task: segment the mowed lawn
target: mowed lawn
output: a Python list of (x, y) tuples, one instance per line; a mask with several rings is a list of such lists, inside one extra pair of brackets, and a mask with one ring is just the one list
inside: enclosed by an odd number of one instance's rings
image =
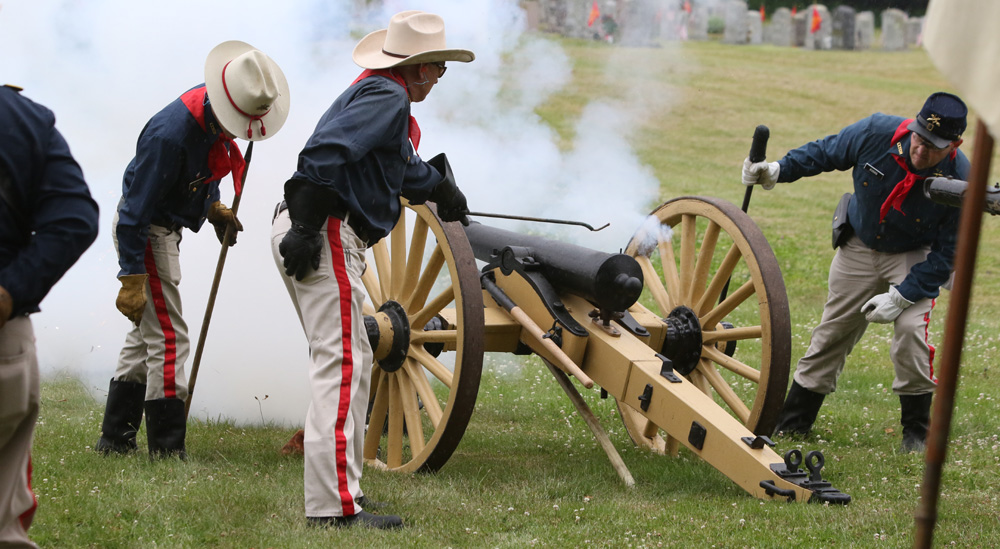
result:
[[(899, 455), (898, 400), (891, 394), (890, 327), (873, 325), (850, 359), (837, 392), (826, 400), (814, 434), (806, 440), (777, 439), (779, 452), (792, 447), (822, 450), (827, 458), (823, 476), (854, 499), (847, 508), (760, 502), (686, 450), (673, 459), (631, 447), (612, 400), (601, 400), (597, 391), (583, 391), (636, 479), (636, 487), (625, 487), (547, 369), (536, 360), (503, 355), (488, 358), (471, 424), (452, 459), (435, 475), (396, 474), (365, 469), (365, 490), (371, 497), (391, 502), (386, 511), (402, 515), (409, 526), (400, 532), (329, 531), (307, 528), (303, 516), (302, 458), (278, 452), (296, 428), (238, 425), (225, 421), (191, 421), (188, 432), (189, 460), (149, 463), (144, 454), (106, 460), (92, 452), (104, 408), (75, 379), (47, 379), (34, 451), (35, 485), (40, 507), (30, 534), (43, 547), (626, 547), (910, 547), (924, 469), (922, 454)], [(589, 42), (562, 41), (574, 65), (573, 82), (536, 110), (569, 148), (582, 109), (592, 100), (604, 99), (640, 113), (630, 143), (661, 182), (660, 201), (683, 195), (710, 195), (741, 204), (740, 167), (758, 123), (771, 129), (768, 157), (776, 160), (788, 149), (823, 136), (875, 111), (913, 116), (931, 91), (951, 90), (922, 50), (902, 52), (820, 52), (765, 46), (737, 47), (708, 42), (653, 48), (624, 48)], [(1000, 323), (1000, 219), (985, 217), (935, 539), (937, 546), (994, 547), (1000, 545), (998, 368)], [(830, 217), (839, 195), (850, 190), (850, 175), (836, 172), (754, 195), (748, 211), (767, 237), (781, 265), (789, 297), (793, 330), (793, 361), (802, 355), (823, 307), (830, 258)], [(941, 346), (949, 297), (946, 291), (938, 301), (930, 337)], [(975, 136), (970, 128), (964, 150), (971, 152)]]

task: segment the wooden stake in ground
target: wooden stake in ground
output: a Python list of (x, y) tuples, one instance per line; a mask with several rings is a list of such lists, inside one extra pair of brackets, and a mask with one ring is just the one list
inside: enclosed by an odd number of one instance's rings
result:
[[(218, 291), (225, 262), (229, 248), (230, 239), (235, 237), (233, 226), (227, 226), (220, 253), (215, 274), (197, 344), (188, 385), (188, 394), (185, 404), (185, 418), (189, 415), (190, 407), (206, 338)], [(252, 154), (254, 141), (250, 141), (244, 156), (245, 164), (241, 180), (240, 192), (235, 195), (231, 209), (235, 217), (237, 213), (245, 185)]]

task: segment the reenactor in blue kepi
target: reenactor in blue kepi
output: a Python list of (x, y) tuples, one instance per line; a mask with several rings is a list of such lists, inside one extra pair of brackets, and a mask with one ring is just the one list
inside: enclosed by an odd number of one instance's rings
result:
[(55, 284), (95, 240), (98, 232), (98, 206), (91, 196), (80, 167), (74, 159), (66, 142), (55, 126), (55, 116), (50, 110), (20, 95), (19, 89), (4, 85), (0, 90), (0, 248), (0, 547), (37, 547), (26, 535), (38, 504), (31, 490), (31, 444), (40, 406), (39, 370), (32, 324), (29, 315), (40, 311), (39, 304)]
[(234, 237), (222, 244), (235, 245), (235, 232), (243, 228), (233, 212), (220, 201), (221, 179), (231, 173), (237, 196), (241, 191), (245, 161), (234, 138), (258, 141), (275, 136), (288, 116), (289, 92), (285, 77), (277, 64), (262, 52), (243, 42), (227, 41), (213, 48), (205, 62), (205, 82), (185, 92), (150, 119), (138, 137), (135, 156), (124, 173), (121, 196), (113, 222), (112, 236), (119, 258), (121, 288), (115, 306), (134, 324), (126, 337), (109, 390), (97, 451), (104, 453), (127, 453), (137, 449), (136, 433), (145, 412), (149, 456), (185, 455), (187, 381), (184, 369), (190, 346), (178, 288), (180, 281), (179, 246), (184, 228), (197, 232), (206, 220), (212, 224), (221, 243), (229, 227)]
[(799, 361), (776, 430), (788, 434), (810, 432), (825, 397), (834, 391), (847, 357), (863, 335), (869, 323), (893, 323), (894, 333), (890, 353), (896, 374), (891, 388), (900, 400), (902, 433), (901, 452), (924, 450), (933, 393), (936, 385), (933, 368), (934, 347), (928, 343), (928, 326), (938, 289), (950, 280), (956, 246), (959, 209), (931, 201), (920, 189), (921, 181), (930, 176), (966, 179), (971, 164), (959, 149), (967, 123), (967, 107), (956, 95), (941, 92), (930, 95), (914, 120), (877, 113), (848, 126), (835, 134), (794, 149), (778, 162), (743, 162), (743, 184), (761, 184), (765, 189), (828, 171), (853, 169), (854, 194), (845, 195), (838, 210), (833, 244), (837, 249), (828, 277), (829, 292), (821, 321), (814, 330), (806, 355)]
[(371, 514), (363, 509), (377, 507), (361, 490), (363, 440), (373, 358), (362, 315), (365, 290), (360, 279), (365, 268), (365, 250), (389, 233), (400, 217), (400, 195), (417, 205), (429, 200), (437, 202), (439, 217), (446, 222), (461, 221), (468, 224), (466, 199), (457, 186), (443, 153), (425, 162), (417, 153), (421, 132), (410, 112), (412, 102), (422, 102), (446, 72), (446, 61), (472, 62), (473, 52), (446, 47), (443, 18), (416, 10), (394, 14), (387, 29), (372, 32), (358, 43), (352, 55), (355, 63), (366, 70), (334, 101), (299, 154), (297, 170), (284, 186), (284, 200), (278, 207), (272, 230), (272, 252), (309, 342), (311, 399), (304, 430), (306, 516), (309, 524), (393, 528), (403, 525), (399, 516)]

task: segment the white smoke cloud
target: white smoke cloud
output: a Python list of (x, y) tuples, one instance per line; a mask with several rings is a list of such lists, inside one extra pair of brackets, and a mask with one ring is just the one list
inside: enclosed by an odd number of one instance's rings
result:
[[(81, 379), (102, 400), (129, 323), (115, 308), (117, 260), (110, 238), (111, 220), (120, 194), (122, 173), (133, 156), (136, 138), (148, 119), (186, 89), (203, 81), (204, 56), (219, 42), (232, 39), (246, 41), (268, 54), (283, 68), (291, 89), (290, 117), (279, 134), (256, 144), (239, 215), (246, 229), (229, 252), (194, 393), (192, 411), (196, 417), (301, 424), (308, 404), (307, 346), (270, 252), (270, 217), (285, 180), (295, 170), (297, 153), (330, 103), (361, 71), (349, 58), (356, 41), (366, 33), (384, 27), (391, 14), (414, 6), (389, 0), (372, 10), (350, 0), (277, 3), (257, 0), (203, 2), (184, 0), (153, 4), (118, 0), (6, 1), (0, 16), (0, 70), (7, 82), (25, 87), (24, 95), (52, 108), (101, 208), (100, 235), (91, 248), (42, 303), (43, 312), (33, 316), (43, 372), (66, 372)], [(577, 124), (573, 149), (561, 152), (554, 132), (533, 110), (571, 81), (571, 62), (556, 42), (522, 32), (526, 21), (515, 0), (485, 0), (471, 7), (461, 0), (422, 1), (417, 8), (441, 14), (447, 22), (449, 46), (474, 50), (477, 58), (472, 64), (453, 63), (428, 100), (412, 107), (424, 133), (420, 152), (426, 157), (445, 151), (473, 210), (572, 219), (613, 226), (601, 233), (483, 219), (487, 224), (545, 232), (608, 252), (623, 248), (657, 196), (659, 184), (627, 144), (638, 113), (636, 97), (596, 102), (586, 107)], [(198, 233), (184, 232), (181, 261), (184, 278), (181, 288), (192, 344), (190, 371), (220, 247), (210, 227)], [(222, 184), (223, 202), (233, 201), (229, 179)]]

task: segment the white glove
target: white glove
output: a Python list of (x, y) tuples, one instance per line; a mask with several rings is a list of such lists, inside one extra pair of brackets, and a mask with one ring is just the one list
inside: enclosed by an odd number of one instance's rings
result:
[(866, 314), (866, 318), (869, 322), (882, 323), (887, 323), (892, 322), (900, 315), (902, 311), (909, 307), (913, 302), (906, 300), (893, 285), (888, 292), (877, 295), (864, 304), (860, 311)]
[(772, 190), (777, 182), (780, 167), (778, 162), (762, 162), (752, 163), (748, 157), (744, 160), (742, 175), (742, 181), (744, 185), (749, 186), (759, 184), (766, 190)]

